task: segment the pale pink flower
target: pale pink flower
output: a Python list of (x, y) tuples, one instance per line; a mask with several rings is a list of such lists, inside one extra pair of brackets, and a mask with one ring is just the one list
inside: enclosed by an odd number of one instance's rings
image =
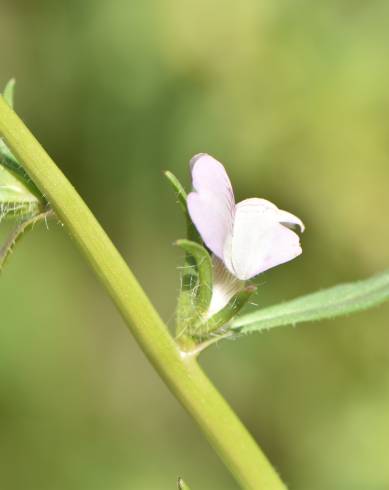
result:
[(190, 162), (192, 177), (193, 192), (188, 195), (188, 208), (190, 216), (205, 244), (224, 264), (228, 271), (240, 280), (247, 280), (273, 267), (291, 260), (302, 253), (298, 235), (288, 227), (297, 225), (304, 232), (304, 225), (299, 218), (288, 212), (278, 209), (272, 202), (258, 198), (250, 198), (236, 204), (230, 180), (222, 164), (208, 154), (197, 154)]

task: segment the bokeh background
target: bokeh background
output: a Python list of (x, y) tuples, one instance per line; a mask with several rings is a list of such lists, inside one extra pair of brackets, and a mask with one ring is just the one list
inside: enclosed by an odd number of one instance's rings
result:
[[(172, 325), (181, 256), (171, 243), (184, 235), (183, 219), (161, 171), (168, 168), (189, 185), (187, 161), (195, 152), (209, 152), (226, 164), (239, 199), (254, 196), (267, 198), (302, 217), (307, 226), (301, 258), (261, 275), (257, 304), (264, 306), (345, 281), (366, 277), (387, 267), (389, 258), (389, 60), (388, 2), (255, 0), (241, 2), (166, 0), (0, 1), (1, 86), (13, 75), (17, 80), (16, 108), (90, 206), (125, 257), (166, 321)], [(195, 490), (238, 488), (186, 413), (170, 394), (132, 339), (115, 309), (81, 257), (65, 230), (52, 223), (49, 232), (41, 225), (22, 240), (0, 279), (0, 487), (9, 490), (174, 490), (176, 476), (183, 475)], [(389, 309), (389, 305), (336, 321), (280, 329), (212, 347), (203, 357), (203, 366), (258, 440), (292, 490), (384, 490), (389, 488)], [(8, 226), (0, 225), (0, 239), (4, 237)]]

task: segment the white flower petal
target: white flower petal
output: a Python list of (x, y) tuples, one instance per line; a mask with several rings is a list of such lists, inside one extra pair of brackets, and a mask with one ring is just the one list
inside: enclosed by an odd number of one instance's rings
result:
[(279, 223), (279, 211), (275, 205), (266, 200), (253, 198), (242, 201), (236, 207), (235, 217), (232, 235), (230, 239), (226, 241), (226, 247), (224, 252), (226, 265), (235, 276), (242, 280), (247, 280), (270, 268), (293, 259), (302, 252), (297, 234)]

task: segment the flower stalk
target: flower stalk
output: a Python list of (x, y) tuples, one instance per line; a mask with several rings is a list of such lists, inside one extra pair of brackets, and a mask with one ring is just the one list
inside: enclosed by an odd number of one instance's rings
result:
[(243, 488), (261, 490), (281, 490), (286, 488), (267, 459), (246, 429), (210, 381), (197, 363), (195, 356), (184, 355), (169, 333), (165, 325), (121, 256), (84, 202), (74, 188), (20, 119), (0, 96), (0, 133), (34, 183), (45, 197), (53, 210), (72, 236), (121, 313), (126, 323), (142, 349), (173, 394), (182, 404), (195, 420), (236, 479)]

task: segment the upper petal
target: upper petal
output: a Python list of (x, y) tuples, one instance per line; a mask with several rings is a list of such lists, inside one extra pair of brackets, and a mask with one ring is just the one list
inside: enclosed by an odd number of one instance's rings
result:
[(197, 229), (208, 248), (217, 256), (222, 259), (225, 242), (227, 238), (232, 232), (235, 209), (235, 202), (231, 183), (225, 170), (222, 164), (208, 154), (199, 154), (192, 158), (190, 163), (192, 175), (192, 183), (194, 192), (189, 193), (187, 203), (190, 216)]
[(288, 213), (282, 212), (273, 204), (266, 200), (253, 198), (242, 201), (236, 207), (235, 217), (232, 236), (229, 244), (225, 251), (225, 263), (239, 279), (247, 280), (264, 271), (294, 258), (302, 253), (298, 235), (291, 230), (281, 224), (287, 217), (287, 223), (302, 224), (299, 219)]

